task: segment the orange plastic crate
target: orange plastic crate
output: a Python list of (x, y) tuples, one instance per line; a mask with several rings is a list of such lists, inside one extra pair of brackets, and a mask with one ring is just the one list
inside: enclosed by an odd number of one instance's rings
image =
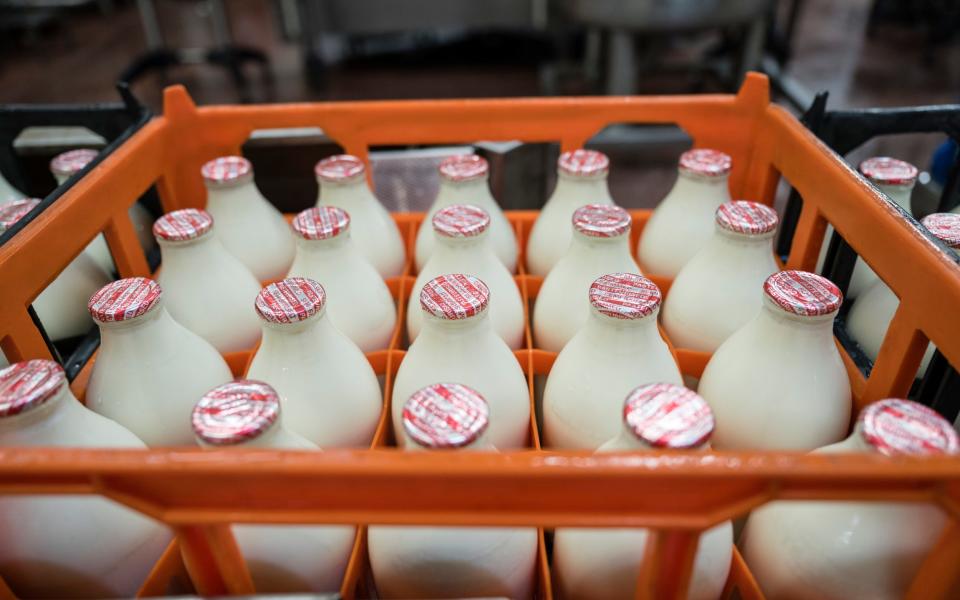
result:
[[(135, 451), (0, 449), (0, 493), (101, 493), (172, 525), (179, 536), (140, 590), (143, 596), (157, 595), (191, 582), (200, 594), (252, 592), (251, 580), (228, 528), (228, 522), (577, 526), (648, 526), (660, 530), (652, 539), (636, 596), (644, 598), (684, 598), (698, 531), (773, 499), (893, 499), (937, 502), (956, 519), (960, 512), (960, 459), (925, 459), (756, 453), (607, 455), (539, 450), (536, 423), (531, 424), (530, 450), (498, 454), (401, 453), (391, 448), (390, 420), (384, 416), (371, 450), (315, 453), (247, 451), (206, 451), (198, 449)], [(785, 267), (813, 269), (828, 220), (902, 299), (870, 378), (865, 380), (845, 355), (857, 408), (884, 397), (905, 396), (929, 338), (955, 366), (960, 358), (960, 268), (782, 108), (770, 104), (766, 78), (752, 73), (738, 94), (673, 97), (331, 103), (197, 108), (181, 86), (166, 90), (164, 116), (158, 116), (0, 250), (0, 281), (9, 282), (0, 289), (0, 343), (11, 360), (50, 356), (25, 308), (68, 262), (102, 229), (122, 276), (149, 275), (126, 210), (151, 183), (157, 185), (166, 210), (202, 205), (204, 196), (199, 166), (210, 157), (237, 152), (254, 128), (319, 126), (348, 152), (366, 158), (370, 145), (455, 143), (471, 139), (517, 139), (528, 142), (559, 141), (564, 150), (576, 148), (609, 123), (678, 123), (699, 145), (720, 148), (733, 156), (732, 195), (770, 204), (782, 173), (806, 201)], [(949, 598), (958, 579), (954, 566), (960, 558), (960, 527), (954, 522), (924, 565), (910, 592), (910, 598)], [(401, 318), (390, 348), (367, 355), (377, 372), (386, 376), (385, 415), (389, 414), (390, 383), (406, 348), (402, 326), (413, 276), (408, 274), (389, 281)], [(347, 598), (368, 594), (364, 540), (359, 535), (341, 592)], [(526, 347), (516, 352), (533, 390), (534, 376), (547, 374), (556, 355), (534, 348), (528, 330)], [(736, 555), (724, 597), (763, 598), (744, 564)], [(682, 372), (698, 377), (710, 356), (674, 347)], [(508, 213), (523, 247), (537, 213)], [(549, 566), (541, 543), (538, 596), (551, 598)], [(536, 296), (541, 280), (523, 273), (515, 279), (528, 302)], [(397, 214), (409, 248), (422, 215)], [(634, 242), (641, 234), (649, 211), (634, 211)], [(227, 357), (236, 374), (244, 370), (249, 352)], [(82, 397), (90, 366), (72, 384)], [(666, 293), (671, 282), (656, 280)]]

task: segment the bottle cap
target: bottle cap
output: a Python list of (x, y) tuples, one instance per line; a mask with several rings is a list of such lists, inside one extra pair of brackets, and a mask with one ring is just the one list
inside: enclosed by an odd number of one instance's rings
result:
[(604, 204), (588, 204), (575, 210), (572, 220), (575, 230), (582, 234), (590, 237), (609, 238), (621, 236), (629, 231), (631, 226), (631, 219), (629, 213), (619, 206)]
[(451, 449), (464, 447), (474, 442), (487, 428), (489, 421), (489, 407), (485, 399), (476, 391), (464, 385), (453, 383), (438, 383), (420, 389), (408, 399), (403, 408), (403, 424), (406, 434), (415, 442), (423, 447), (437, 449)]
[(67, 382), (63, 369), (56, 363), (50, 360), (34, 359), (13, 364), (0, 371), (0, 418), (12, 416), (31, 410), (43, 404), (59, 392)]
[(0, 233), (3, 233), (40, 204), (41, 200), (34, 198), (25, 198), (10, 201), (0, 204)]
[(224, 156), (209, 161), (202, 166), (201, 173), (205, 182), (208, 187), (226, 187), (252, 180), (253, 172), (252, 164), (246, 158), (239, 156)]
[(432, 219), (433, 230), (440, 236), (451, 238), (460, 238), (475, 237), (486, 231), (491, 221), (490, 217), (486, 211), (474, 205), (453, 205), (444, 208), (435, 213)]
[(589, 289), (589, 299), (592, 306), (603, 315), (614, 318), (628, 320), (640, 319), (650, 315), (660, 306), (662, 297), (659, 289), (653, 281), (641, 275), (628, 273), (614, 273), (601, 276), (592, 283)]
[(253, 380), (236, 380), (219, 386), (206, 393), (192, 410), (192, 425), (195, 435), (203, 441), (212, 445), (228, 445), (237, 444), (257, 437), (268, 429), (278, 420), (280, 411), (280, 401), (277, 392), (268, 384)]
[(562, 153), (558, 161), (558, 167), (563, 173), (573, 176), (588, 177), (603, 174), (607, 174), (609, 170), (609, 158), (603, 153), (598, 151), (582, 149)]
[(960, 249), (960, 214), (948, 213), (936, 213), (924, 217), (921, 222), (931, 233), (951, 248)]
[(301, 322), (320, 312), (325, 305), (325, 291), (321, 284), (314, 280), (301, 277), (290, 277), (278, 282), (270, 284), (263, 288), (258, 295), (255, 302), (255, 310), (262, 319), (268, 322), (282, 324)]
[(876, 184), (881, 185), (897, 185), (914, 184), (918, 175), (918, 169), (910, 163), (890, 157), (873, 157), (865, 160), (861, 163), (859, 169), (862, 174)]
[(91, 297), (88, 303), (88, 310), (95, 321), (102, 323), (120, 322), (134, 319), (141, 316), (149, 311), (159, 303), (162, 293), (160, 285), (153, 280), (141, 277), (133, 277), (112, 282), (104, 286)]
[(887, 399), (868, 404), (861, 413), (859, 419), (860, 428), (865, 441), (880, 453), (888, 456), (899, 455), (923, 456), (928, 455), (953, 455), (960, 452), (960, 439), (952, 424), (930, 408), (909, 400)]
[(365, 166), (362, 160), (355, 156), (346, 154), (328, 157), (318, 162), (315, 167), (315, 175), (319, 180), (329, 182), (340, 183), (353, 180), (361, 175), (365, 172)]
[(836, 312), (840, 308), (843, 298), (840, 289), (831, 281), (817, 274), (801, 271), (790, 270), (778, 272), (772, 275), (765, 281), (763, 290), (767, 297), (783, 310), (794, 315), (811, 317), (826, 315)]
[(626, 398), (623, 410), (623, 418), (626, 425), (638, 439), (655, 448), (678, 449), (689, 449), (698, 447), (706, 443), (714, 431), (715, 423), (713, 413), (705, 400), (693, 391), (681, 386), (665, 383), (652, 383), (635, 388)]
[(153, 235), (159, 240), (171, 242), (179, 242), (192, 240), (201, 237), (213, 229), (213, 217), (204, 210), (190, 208), (173, 211), (164, 215), (155, 221), (153, 227)]
[(51, 160), (50, 169), (54, 174), (64, 177), (69, 177), (80, 171), (84, 168), (98, 156), (99, 151), (92, 149), (75, 149), (60, 154), (56, 156)]
[(483, 158), (477, 155), (457, 155), (446, 158), (439, 164), (439, 170), (441, 177), (449, 181), (458, 182), (484, 178), (488, 175), (488, 162)]
[(333, 206), (320, 206), (302, 211), (292, 220), (291, 227), (298, 237), (307, 240), (325, 240), (334, 238), (348, 230), (350, 223), (349, 214), (343, 209)]
[(420, 293), (421, 309), (440, 319), (449, 320), (460, 320), (476, 316), (485, 310), (488, 305), (490, 292), (486, 284), (478, 278), (469, 275), (459, 274), (447, 274), (436, 277), (425, 284)]
[(684, 152), (681, 156), (679, 162), (679, 170), (703, 177), (719, 177), (728, 175), (732, 168), (732, 159), (727, 153), (712, 149), (695, 149)]
[(715, 216), (717, 225), (725, 231), (748, 236), (759, 236), (774, 232), (778, 224), (778, 217), (776, 212), (769, 207), (762, 204), (750, 201), (738, 200), (723, 203), (717, 210)]

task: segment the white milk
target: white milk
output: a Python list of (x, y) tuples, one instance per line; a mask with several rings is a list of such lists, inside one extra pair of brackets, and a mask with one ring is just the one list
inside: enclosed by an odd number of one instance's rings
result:
[(367, 447), (372, 440), (382, 409), (383, 400), (377, 378), (367, 359), (354, 342), (333, 326), (325, 311), (326, 297), (324, 288), (315, 281), (303, 278), (289, 278), (265, 287), (256, 299), (256, 309), (263, 323), (263, 339), (247, 373), (247, 378), (268, 382), (280, 394), (287, 425), (291, 430), (323, 448), (350, 447)]
[[(373, 577), (380, 598), (447, 598), (508, 597), (514, 599), (530, 599), (533, 591), (537, 551), (537, 531), (533, 528), (478, 528), (371, 526), (368, 531), (368, 550)], [(488, 434), (496, 422), (491, 410), (480, 393), (464, 385), (453, 383), (437, 383), (416, 391), (401, 405), (402, 427), (398, 430), (408, 450), (447, 451), (497, 451)]]
[[(438, 276), (451, 273), (462, 273), (474, 276), (486, 283), (493, 300), (489, 310), (493, 328), (512, 350), (520, 348), (524, 341), (524, 309), (521, 294), (512, 276), (496, 256), (490, 244), (489, 232), (490, 216), (481, 208), (470, 205), (454, 205), (442, 209), (434, 214), (432, 221), (436, 242), (434, 252), (420, 272), (412, 289), (411, 298), (419, 298), (420, 292), (426, 283)], [(411, 342), (419, 335), (423, 319), (421, 310), (407, 310), (407, 331)]]
[(694, 149), (682, 154), (679, 161), (678, 178), (673, 187), (656, 208), (642, 231), (638, 246), (638, 260), (644, 272), (667, 277), (676, 277), (680, 270), (707, 242), (713, 236), (715, 212), (720, 205), (731, 200), (728, 185), (728, 178), (732, 165), (731, 157), (723, 152), (707, 149)]
[(570, 224), (574, 211), (585, 204), (614, 204), (607, 185), (607, 177), (609, 169), (609, 159), (605, 154), (591, 150), (580, 149), (563, 153), (558, 160), (557, 179), (556, 187), (538, 215), (530, 234), (526, 250), (526, 261), (527, 273), (545, 277), (568, 249), (572, 235)]
[[(349, 526), (258, 525), (233, 525), (233, 532), (246, 562), (258, 593), (291, 593), (300, 592), (335, 593), (339, 590), (354, 542), (356, 528)], [(201, 446), (218, 449), (241, 448), (317, 451), (317, 446), (283, 426), (280, 411), (280, 399), (275, 390), (266, 383), (249, 380), (238, 380), (215, 388), (203, 396), (194, 409), (192, 417), (193, 429)]]
[[(0, 575), (18, 597), (80, 598), (85, 597), (133, 597), (171, 540), (172, 534), (165, 526), (101, 496), (82, 495), (5, 496), (0, 499)], [(56, 363), (46, 360), (33, 360), (14, 364), (0, 372), (0, 447), (51, 447), (144, 449), (146, 445), (133, 434), (116, 423), (86, 409), (72, 394), (62, 369)]]
[(196, 399), (212, 388), (233, 378), (224, 358), (209, 343), (174, 320), (164, 306), (161, 289), (156, 282), (143, 278), (128, 278), (111, 283), (94, 294), (89, 300), (88, 309), (100, 329), (101, 345), (92, 370), (86, 396), (89, 408), (125, 426), (149, 446), (193, 446), (194, 442), (189, 420)]
[(725, 202), (717, 211), (715, 233), (699, 252), (682, 268), (673, 283), (664, 304), (662, 323), (673, 344), (678, 347), (706, 352), (714, 352), (724, 340), (754, 317), (762, 308), (762, 298), (758, 291), (769, 276), (778, 270), (772, 245), (778, 222), (777, 212), (761, 204), (747, 201)]
[(252, 165), (247, 159), (239, 156), (226, 156), (215, 159), (204, 164), (201, 171), (207, 191), (206, 211), (212, 215), (217, 224), (217, 235), (227, 250), (247, 266), (258, 280), (265, 281), (281, 278), (287, 272), (294, 257), (294, 241), (283, 215), (262, 196), (255, 183)]
[(851, 391), (847, 373), (833, 337), (833, 323), (842, 301), (840, 290), (830, 281), (817, 275), (800, 271), (782, 271), (769, 277), (762, 288), (764, 306), (757, 316), (728, 338), (716, 351), (707, 365), (697, 390), (709, 403), (717, 419), (717, 427), (712, 439), (715, 448), (725, 450), (808, 450), (840, 440), (848, 430), (851, 408)]
[[(903, 598), (924, 559), (937, 542), (950, 519), (933, 503), (780, 501), (770, 503), (752, 512), (741, 541), (744, 557), (766, 597), (819, 600), (893, 600)], [(873, 403), (863, 410), (853, 433), (847, 439), (816, 451), (825, 454), (866, 453), (890, 456), (955, 455), (960, 451), (957, 435), (951, 424), (930, 409), (911, 401), (890, 399)]]
[(591, 204), (577, 208), (572, 219), (573, 234), (567, 252), (557, 263), (544, 280), (536, 299), (533, 314), (533, 331), (535, 347), (558, 353), (587, 320), (590, 310), (588, 292), (592, 283), (602, 275), (619, 272), (641, 274), (629, 251), (630, 215), (618, 206)]
[(166, 214), (154, 223), (153, 231), (161, 249), (162, 267), (157, 280), (164, 292), (167, 310), (176, 321), (209, 342), (221, 353), (253, 349), (260, 337), (260, 323), (251, 305), (260, 290), (260, 284), (247, 267), (226, 250), (215, 234), (214, 221), (206, 211), (194, 209), (183, 209)]
[(330, 205), (305, 210), (298, 214), (291, 224), (297, 239), (296, 255), (287, 277), (303, 277), (321, 282), (327, 295), (327, 310), (331, 323), (349, 338), (365, 353), (388, 348), (396, 325), (397, 311), (388, 287), (377, 270), (367, 259), (353, 239), (353, 219), (342, 209)]
[(439, 165), (440, 185), (438, 195), (428, 211), (417, 233), (415, 248), (415, 259), (417, 271), (421, 270), (432, 253), (435, 241), (431, 225), (433, 215), (443, 207), (458, 204), (470, 204), (484, 209), (491, 217), (490, 234), (492, 246), (496, 254), (511, 273), (516, 271), (518, 248), (514, 230), (489, 190), (488, 179), (489, 166), (486, 160), (476, 155), (461, 155), (447, 158)]
[[(586, 600), (633, 600), (649, 532), (645, 529), (565, 528), (556, 530), (553, 547), (553, 565), (559, 597)], [(598, 452), (648, 452), (661, 449), (673, 450), (707, 451), (709, 437), (714, 427), (714, 419), (705, 401), (693, 392), (683, 387), (664, 383), (653, 383), (636, 388), (626, 398), (616, 416), (617, 434), (599, 448)], [(687, 595), (687, 600), (718, 600), (728, 577), (732, 557), (733, 535), (731, 523), (726, 521), (701, 533)]]
[(405, 401), (419, 389), (437, 382), (460, 382), (477, 390), (489, 403), (491, 415), (490, 442), (500, 449), (523, 448), (529, 439), (530, 417), (530, 398), (525, 375), (513, 353), (503, 340), (493, 330), (489, 316), (490, 291), (484, 282), (470, 275), (448, 274), (433, 279), (424, 286), (419, 295), (420, 308), (423, 313), (423, 328), (403, 359), (395, 380), (392, 397), (392, 417), (398, 445), (405, 443), (399, 432), (403, 431), (403, 408)]
[(589, 291), (590, 317), (559, 354), (548, 376), (543, 397), (544, 440), (547, 447), (569, 449), (595, 449), (615, 436), (619, 430), (624, 397), (639, 384), (662, 382), (682, 384), (680, 371), (657, 327), (657, 318), (662, 295), (655, 284), (643, 276), (626, 273), (603, 275), (592, 284)]
[(402, 275), (406, 260), (404, 244), (399, 231), (390, 214), (373, 194), (367, 184), (364, 163), (357, 157), (350, 155), (339, 155), (325, 158), (316, 164), (315, 171), (320, 189), (317, 206), (337, 206), (347, 211), (351, 218), (353, 239), (364, 255), (384, 278)]

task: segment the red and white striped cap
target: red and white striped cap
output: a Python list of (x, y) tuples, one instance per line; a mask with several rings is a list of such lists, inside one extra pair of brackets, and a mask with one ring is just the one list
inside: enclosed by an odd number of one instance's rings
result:
[(560, 171), (568, 175), (582, 177), (590, 177), (602, 174), (607, 174), (609, 170), (609, 160), (608, 156), (601, 152), (592, 150), (582, 149), (562, 153), (558, 161), (558, 167)]
[(747, 236), (764, 236), (775, 231), (778, 224), (778, 215), (773, 209), (762, 204), (750, 201), (738, 200), (723, 203), (716, 211), (716, 223), (723, 230)]
[(840, 289), (831, 281), (817, 274), (802, 271), (788, 270), (773, 274), (765, 281), (763, 289), (766, 296), (784, 311), (800, 316), (812, 317), (826, 315), (836, 312), (840, 308), (843, 298)]
[(258, 295), (255, 302), (255, 310), (262, 319), (268, 322), (279, 324), (289, 324), (303, 321), (320, 312), (325, 307), (325, 291), (321, 284), (312, 279), (300, 277), (290, 277), (278, 282), (270, 284), (263, 288)]
[(438, 383), (423, 388), (414, 393), (405, 403), (402, 412), (404, 430), (409, 438), (419, 445), (430, 449), (450, 449), (461, 448), (474, 442), (483, 434), (489, 423), (489, 406), (481, 394), (469, 387), (454, 383)]
[(439, 171), (442, 178), (450, 181), (459, 182), (487, 177), (489, 169), (488, 162), (483, 158), (477, 155), (457, 155), (446, 158), (439, 164)]
[(914, 184), (918, 175), (918, 169), (910, 163), (890, 157), (873, 157), (865, 160), (861, 163), (859, 169), (862, 174), (878, 185), (897, 185)]
[(652, 383), (635, 388), (626, 398), (623, 410), (624, 423), (636, 437), (647, 444), (656, 448), (679, 449), (689, 449), (698, 447), (706, 443), (714, 431), (715, 423), (714, 416), (707, 402), (699, 395), (685, 387), (667, 383)]
[(93, 318), (100, 323), (120, 322), (134, 319), (143, 315), (159, 304), (161, 298), (162, 290), (158, 283), (150, 279), (139, 277), (133, 277), (112, 282), (104, 286), (91, 297), (88, 303), (88, 310)]
[(660, 306), (662, 297), (659, 289), (653, 281), (641, 275), (629, 273), (614, 273), (601, 276), (592, 283), (589, 289), (589, 299), (591, 304), (600, 314), (617, 319), (632, 320), (643, 318), (653, 314)]
[(0, 233), (2, 233), (12, 226), (40, 204), (41, 200), (34, 198), (23, 198), (0, 204)]
[(349, 214), (341, 208), (333, 206), (320, 206), (302, 211), (293, 219), (291, 226), (296, 235), (303, 239), (311, 241), (333, 239), (348, 230), (350, 223)]
[(732, 168), (732, 158), (727, 153), (712, 149), (694, 149), (685, 152), (680, 156), (679, 167), (681, 171), (705, 177), (719, 177), (728, 175)]
[(229, 186), (252, 180), (253, 174), (252, 163), (242, 156), (224, 156), (209, 161), (202, 166), (201, 173), (205, 182), (208, 187), (218, 187)]
[(153, 234), (156, 239), (171, 242), (180, 242), (192, 240), (200, 237), (211, 231), (213, 226), (213, 217), (204, 210), (190, 208), (173, 211), (164, 215), (155, 221), (153, 227)]
[(339, 183), (353, 180), (362, 175), (365, 171), (365, 166), (362, 160), (355, 156), (347, 154), (342, 154), (328, 157), (318, 162), (315, 166), (315, 175), (319, 180), (328, 182)]
[(960, 214), (948, 213), (936, 213), (924, 217), (921, 222), (931, 233), (951, 248), (960, 249)]
[(451, 238), (460, 238), (475, 237), (486, 231), (491, 221), (490, 217), (486, 211), (479, 207), (472, 205), (453, 205), (444, 208), (435, 213), (432, 219), (433, 230), (440, 236)]
[(233, 445), (253, 439), (269, 429), (278, 420), (280, 412), (280, 401), (277, 392), (268, 384), (253, 380), (236, 380), (219, 386), (206, 393), (193, 409), (191, 422), (194, 433), (201, 440), (212, 445)]
[(581, 234), (591, 237), (609, 238), (621, 236), (630, 231), (631, 219), (629, 213), (619, 206), (606, 204), (589, 204), (576, 209), (572, 218), (574, 229)]
[(68, 177), (80, 171), (84, 168), (98, 156), (99, 151), (92, 149), (75, 149), (60, 154), (56, 156), (51, 160), (50, 169), (56, 175)]
[(859, 417), (860, 430), (866, 442), (879, 452), (887, 456), (900, 455), (922, 456), (927, 455), (954, 455), (960, 452), (960, 439), (952, 424), (930, 408), (909, 400), (887, 399), (873, 403), (864, 408)]
[(473, 276), (462, 274), (447, 274), (436, 277), (425, 284), (420, 293), (421, 309), (440, 319), (449, 320), (459, 320), (473, 317), (483, 312), (487, 308), (490, 294), (489, 289), (484, 282)]
[(0, 371), (0, 418), (13, 416), (30, 410), (43, 404), (59, 392), (66, 384), (66, 378), (63, 369), (56, 363), (50, 360), (35, 359), (13, 364)]

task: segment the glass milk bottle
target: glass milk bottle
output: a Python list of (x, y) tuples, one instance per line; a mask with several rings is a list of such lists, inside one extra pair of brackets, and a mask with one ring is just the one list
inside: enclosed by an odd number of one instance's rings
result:
[(830, 281), (818, 275), (800, 271), (783, 271), (770, 276), (763, 286), (763, 309), (749, 322), (728, 338), (716, 351), (707, 365), (697, 390), (709, 403), (718, 421), (712, 444), (720, 450), (808, 450), (843, 439), (850, 423), (851, 391), (847, 373), (833, 337), (833, 323), (842, 301), (840, 290)]
[(591, 150), (581, 149), (562, 153), (558, 161), (556, 187), (539, 214), (531, 231), (526, 250), (526, 271), (537, 276), (546, 276), (568, 249), (572, 235), (570, 224), (574, 211), (585, 203), (602, 204), (614, 204), (607, 185), (607, 177), (609, 169), (609, 159), (605, 154)]
[[(553, 567), (560, 597), (584, 600), (629, 600), (635, 597), (636, 584), (646, 548), (648, 533), (647, 529), (564, 528), (556, 530), (553, 547)], [(708, 441), (714, 427), (714, 419), (709, 407), (703, 399), (684, 387), (665, 383), (654, 383), (638, 387), (627, 395), (616, 418), (620, 431), (598, 449), (598, 453), (613, 452), (649, 452), (659, 450), (684, 450), (704, 452), (709, 450)], [(687, 600), (718, 600), (726, 583), (732, 558), (733, 534), (731, 522), (726, 521), (701, 533), (687, 594)]]
[[(847, 316), (846, 325), (848, 331), (857, 344), (872, 361), (876, 360), (890, 323), (899, 305), (899, 300), (890, 288), (879, 277), (867, 287), (851, 308)], [(921, 223), (933, 234), (949, 247), (960, 250), (960, 214), (944, 213), (935, 213), (924, 218)], [(932, 357), (935, 348), (929, 344), (917, 375), (921, 377), (926, 370)]]
[(593, 281), (605, 274), (619, 272), (641, 274), (629, 250), (630, 215), (623, 209), (612, 205), (589, 204), (576, 209), (572, 219), (573, 233), (568, 250), (545, 278), (536, 299), (533, 314), (533, 332), (536, 347), (558, 353), (587, 320), (590, 310), (588, 292)]
[[(751, 512), (741, 543), (745, 560), (767, 598), (788, 598), (800, 600), (898, 600), (904, 597), (922, 562), (938, 541), (950, 518), (934, 503), (858, 501), (783, 501), (770, 503)], [(865, 453), (891, 457), (904, 456), (958, 455), (960, 442), (952, 425), (931, 409), (911, 401), (890, 399), (876, 402), (863, 409), (853, 433), (845, 440), (817, 450), (821, 454)]]
[(678, 178), (671, 190), (655, 209), (642, 231), (637, 248), (638, 261), (645, 272), (666, 277), (676, 277), (680, 270), (707, 242), (713, 236), (715, 212), (720, 205), (731, 200), (728, 185), (728, 178), (732, 165), (731, 156), (717, 150), (705, 149), (693, 149), (682, 154), (679, 161)]
[(393, 298), (382, 277), (353, 240), (353, 219), (346, 211), (333, 205), (304, 210), (290, 223), (297, 238), (296, 256), (287, 277), (301, 277), (323, 282), (329, 319), (336, 328), (345, 334), (365, 353), (388, 348), (396, 325), (397, 313)]
[[(50, 171), (59, 185), (63, 184), (71, 177), (83, 169), (98, 156), (99, 151), (91, 149), (77, 149), (62, 153), (53, 158), (50, 164)], [(128, 210), (128, 215), (131, 220), (139, 242), (145, 253), (153, 249), (156, 245), (152, 232), (153, 217), (145, 207), (138, 203), (134, 203)], [(98, 263), (106, 272), (111, 273), (115, 270), (113, 261), (104, 237), (100, 235), (87, 247), (93, 254)]]
[[(87, 334), (91, 327), (88, 314), (85, 308), (86, 299), (111, 280), (109, 273), (103, 270), (94, 258), (88, 247), (72, 260), (39, 295), (32, 304), (49, 338), (54, 341), (58, 341)], [(40, 203), (40, 199), (28, 198), (0, 204), (0, 235), (31, 211)]]
[(419, 273), (434, 250), (434, 235), (430, 225), (434, 214), (443, 207), (458, 204), (470, 204), (484, 209), (491, 217), (490, 234), (492, 248), (511, 274), (516, 271), (518, 248), (514, 230), (489, 190), (488, 181), (489, 166), (486, 160), (477, 155), (462, 155), (450, 157), (442, 161), (439, 167), (440, 185), (438, 195), (428, 211), (417, 233), (415, 248), (415, 261)]
[(368, 187), (365, 175), (365, 165), (358, 157), (350, 155), (338, 155), (324, 159), (317, 163), (315, 170), (320, 189), (317, 206), (337, 206), (347, 211), (352, 219), (352, 238), (362, 253), (384, 278), (402, 275), (406, 260), (404, 244), (398, 228), (389, 213)]
[[(356, 528), (351, 526), (279, 525), (233, 525), (233, 533), (247, 564), (258, 593), (293, 593), (298, 592), (335, 593), (339, 591), (355, 538)], [(280, 399), (275, 390), (266, 383), (250, 380), (238, 380), (221, 385), (204, 395), (193, 410), (192, 425), (199, 445), (212, 449), (253, 448), (313, 451), (320, 450), (316, 445), (284, 427), (280, 412)]]
[[(434, 214), (432, 221), (436, 242), (434, 252), (418, 275), (412, 290), (411, 297), (418, 298), (421, 290), (426, 283), (438, 276), (450, 273), (466, 273), (474, 276), (487, 284), (494, 301), (490, 308), (490, 318), (494, 329), (512, 350), (520, 348), (524, 341), (524, 309), (520, 292), (513, 278), (494, 253), (490, 245), (489, 231), (490, 217), (483, 209), (470, 205), (454, 205), (442, 209)], [(420, 310), (407, 310), (407, 331), (411, 342), (416, 339), (422, 326), (423, 317)]]
[[(445, 598), (508, 597), (512, 599), (532, 598), (537, 551), (537, 531), (533, 528), (486, 528), (371, 526), (368, 532), (368, 549), (372, 574), (380, 598)], [(456, 383), (436, 383), (416, 391), (401, 405), (402, 427), (397, 430), (408, 450), (424, 450), (436, 452), (471, 451), (497, 451), (487, 434), (495, 419), (483, 396), (472, 388)]]
[(247, 266), (259, 281), (265, 281), (282, 278), (289, 268), (294, 256), (294, 242), (283, 215), (262, 196), (255, 184), (252, 163), (241, 156), (225, 156), (210, 161), (204, 164), (201, 171), (208, 194), (206, 209), (217, 222), (217, 235), (227, 250)]
[(184, 209), (165, 214), (154, 223), (153, 232), (160, 246), (163, 266), (157, 279), (165, 294), (167, 310), (176, 321), (209, 342), (221, 353), (236, 352), (253, 348), (260, 337), (260, 323), (250, 305), (260, 290), (260, 284), (250, 271), (236, 258), (227, 251), (215, 234), (213, 218), (205, 211), (194, 209)]
[(86, 396), (87, 405), (93, 410), (125, 426), (149, 446), (194, 446), (189, 420), (196, 399), (208, 390), (231, 379), (231, 372), (221, 355), (206, 341), (173, 319), (165, 308), (160, 285), (151, 280), (137, 277), (120, 280), (106, 285), (89, 299), (88, 310), (100, 329), (101, 345), (91, 374)]
[(423, 313), (423, 325), (420, 334), (410, 347), (401, 363), (394, 383), (392, 420), (398, 444), (403, 446), (403, 404), (418, 389), (439, 381), (457, 381), (476, 389), (489, 403), (492, 417), (489, 441), (501, 450), (524, 447), (529, 439), (531, 403), (526, 378), (513, 352), (493, 330), (489, 314), (490, 291), (484, 282), (470, 275), (449, 274), (437, 277), (427, 283), (419, 294), (420, 309)]
[(750, 201), (733, 201), (722, 204), (717, 210), (715, 233), (699, 252), (682, 268), (671, 286), (664, 304), (662, 323), (667, 334), (677, 347), (706, 352), (714, 352), (724, 340), (754, 317), (762, 309), (762, 298), (758, 291), (769, 276), (778, 270), (772, 245), (778, 222), (777, 212), (766, 206)]
[(643, 276), (627, 273), (615, 273), (599, 277), (589, 288), (590, 315), (584, 324), (559, 354), (547, 378), (543, 399), (544, 440), (547, 447), (553, 448), (594, 450), (617, 434), (620, 425), (618, 416), (623, 409), (623, 399), (636, 385), (651, 382), (683, 383), (680, 371), (657, 326), (657, 319), (662, 295), (655, 284)]
[[(13, 593), (22, 598), (78, 598), (133, 597), (172, 539), (172, 533), (162, 524), (99, 495), (7, 495), (0, 498), (0, 574)], [(50, 360), (32, 360), (14, 364), (0, 371), (0, 446), (9, 448), (30, 447), (103, 448), (144, 449), (146, 445), (132, 433), (116, 423), (86, 409), (73, 395), (60, 366)]]
[[(861, 174), (869, 180), (883, 193), (907, 213), (911, 215), (911, 195), (919, 170), (911, 163), (888, 157), (873, 157), (861, 162), (859, 169)], [(863, 260), (857, 257), (847, 293), (848, 300), (853, 300), (866, 290), (871, 284), (879, 279), (875, 272)], [(830, 242), (834, 232), (834, 227), (828, 223), (817, 263), (817, 271), (822, 272)]]
[(23, 193), (18, 190), (3, 176), (2, 172), (0, 172), (0, 204), (26, 197)]
[(382, 411), (383, 400), (377, 378), (367, 359), (354, 342), (332, 324), (326, 313), (326, 296), (323, 286), (311, 279), (294, 277), (266, 286), (256, 298), (255, 308), (263, 323), (263, 338), (247, 372), (247, 378), (269, 382), (280, 395), (287, 424), (290, 429), (322, 448), (351, 447), (367, 447), (371, 442)]

